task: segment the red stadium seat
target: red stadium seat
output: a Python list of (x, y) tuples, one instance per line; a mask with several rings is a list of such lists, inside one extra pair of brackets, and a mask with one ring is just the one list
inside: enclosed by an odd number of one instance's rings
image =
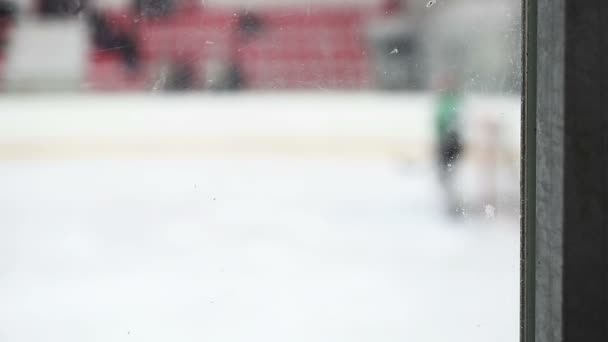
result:
[[(207, 61), (214, 60), (232, 61), (240, 65), (249, 87), (258, 88), (307, 88), (314, 87), (343, 88), (364, 87), (369, 85), (369, 59), (362, 33), (367, 18), (366, 11), (357, 8), (343, 9), (291, 10), (286, 9), (261, 11), (257, 14), (262, 23), (261, 30), (249, 39), (239, 39), (237, 35), (238, 19), (234, 12), (222, 10), (201, 8), (193, 5), (166, 18), (145, 18), (139, 21), (129, 14), (110, 14), (111, 22), (119, 28), (136, 30), (138, 43), (143, 65), (151, 66), (175, 62), (191, 64), (195, 70), (201, 71)], [(93, 64), (98, 65), (109, 73), (111, 64), (119, 72), (115, 65), (120, 61), (110, 62), (103, 54), (94, 56)], [(144, 74), (154, 72), (153, 68), (144, 68)], [(98, 78), (104, 75), (94, 71)]]

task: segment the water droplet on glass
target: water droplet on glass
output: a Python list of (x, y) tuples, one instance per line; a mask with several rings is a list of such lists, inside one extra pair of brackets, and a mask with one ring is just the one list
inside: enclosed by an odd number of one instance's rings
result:
[(485, 212), (486, 218), (493, 218), (495, 217), (495, 213), (496, 209), (494, 206), (490, 205), (486, 205), (485, 208)]
[(427, 3), (426, 7), (428, 8), (432, 6), (436, 3), (436, 0), (431, 0)]

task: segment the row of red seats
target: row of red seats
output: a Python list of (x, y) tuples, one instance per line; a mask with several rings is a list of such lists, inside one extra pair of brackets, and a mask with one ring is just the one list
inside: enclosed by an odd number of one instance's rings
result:
[(92, 88), (105, 89), (151, 87), (158, 72), (159, 65), (170, 62), (191, 63), (199, 75), (204, 75), (205, 64), (210, 60), (231, 61), (238, 64), (246, 77), (246, 84), (252, 88), (297, 87), (321, 87), (342, 88), (365, 87), (369, 85), (369, 57), (362, 33), (366, 20), (365, 12), (357, 9), (297, 10), (281, 10), (260, 12), (255, 14), (261, 23), (261, 30), (246, 38), (239, 32), (239, 13), (219, 10), (201, 9), (189, 9), (165, 18), (141, 18), (125, 13), (107, 13), (114, 28), (135, 32), (141, 57), (141, 67), (136, 76), (126, 71), (115, 51), (95, 51), (92, 60), (89, 77)]

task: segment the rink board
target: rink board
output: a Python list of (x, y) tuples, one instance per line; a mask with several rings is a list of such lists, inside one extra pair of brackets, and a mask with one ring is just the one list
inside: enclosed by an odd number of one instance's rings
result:
[[(357, 159), (404, 159), (412, 161), (427, 161), (431, 158), (435, 140), (432, 116), (435, 106), (435, 96), (424, 93), (397, 93), (391, 94), (359, 92), (329, 93), (283, 93), (204, 94), (188, 94), (168, 95), (158, 94), (96, 95), (70, 94), (16, 95), (0, 97), (0, 159), (18, 159), (181, 158), (192, 159), (226, 157), (303, 157)], [(463, 112), (464, 132), (473, 152), (480, 145), (476, 136), (483, 135), (484, 122), (492, 122), (500, 127), (499, 143), (510, 159), (516, 159), (519, 152), (519, 134), (520, 106), (518, 98), (499, 96), (473, 96), (467, 99)]]

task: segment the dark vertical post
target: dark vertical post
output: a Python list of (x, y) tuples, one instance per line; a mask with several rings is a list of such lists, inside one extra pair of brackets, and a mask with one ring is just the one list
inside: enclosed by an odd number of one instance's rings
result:
[(534, 238), (535, 256), (534, 325), (534, 341), (549, 342), (608, 341), (608, 89), (606, 85), (608, 77), (608, 3), (604, 0), (537, 0), (537, 29), (536, 94), (536, 214)]
[(568, 0), (564, 9), (566, 22), (565, 41), (566, 45), (564, 79), (565, 92), (564, 103), (565, 112), (564, 129), (564, 233), (563, 297), (564, 341), (608, 341), (608, 284), (607, 280), (608, 268), (607, 250), (608, 186), (608, 108), (605, 103), (608, 92), (606, 85), (608, 48), (606, 41), (608, 30), (608, 5), (605, 0)]
[(563, 214), (564, 195), (563, 191), (564, 143), (564, 69), (564, 34), (565, 24), (563, 11), (565, 0), (538, 0), (537, 17), (537, 59), (536, 63), (537, 77), (537, 109), (536, 113), (537, 129), (536, 169), (537, 173), (536, 192), (536, 275), (535, 314), (536, 342), (553, 342), (562, 341), (562, 326), (563, 322), (562, 309), (563, 226)]

